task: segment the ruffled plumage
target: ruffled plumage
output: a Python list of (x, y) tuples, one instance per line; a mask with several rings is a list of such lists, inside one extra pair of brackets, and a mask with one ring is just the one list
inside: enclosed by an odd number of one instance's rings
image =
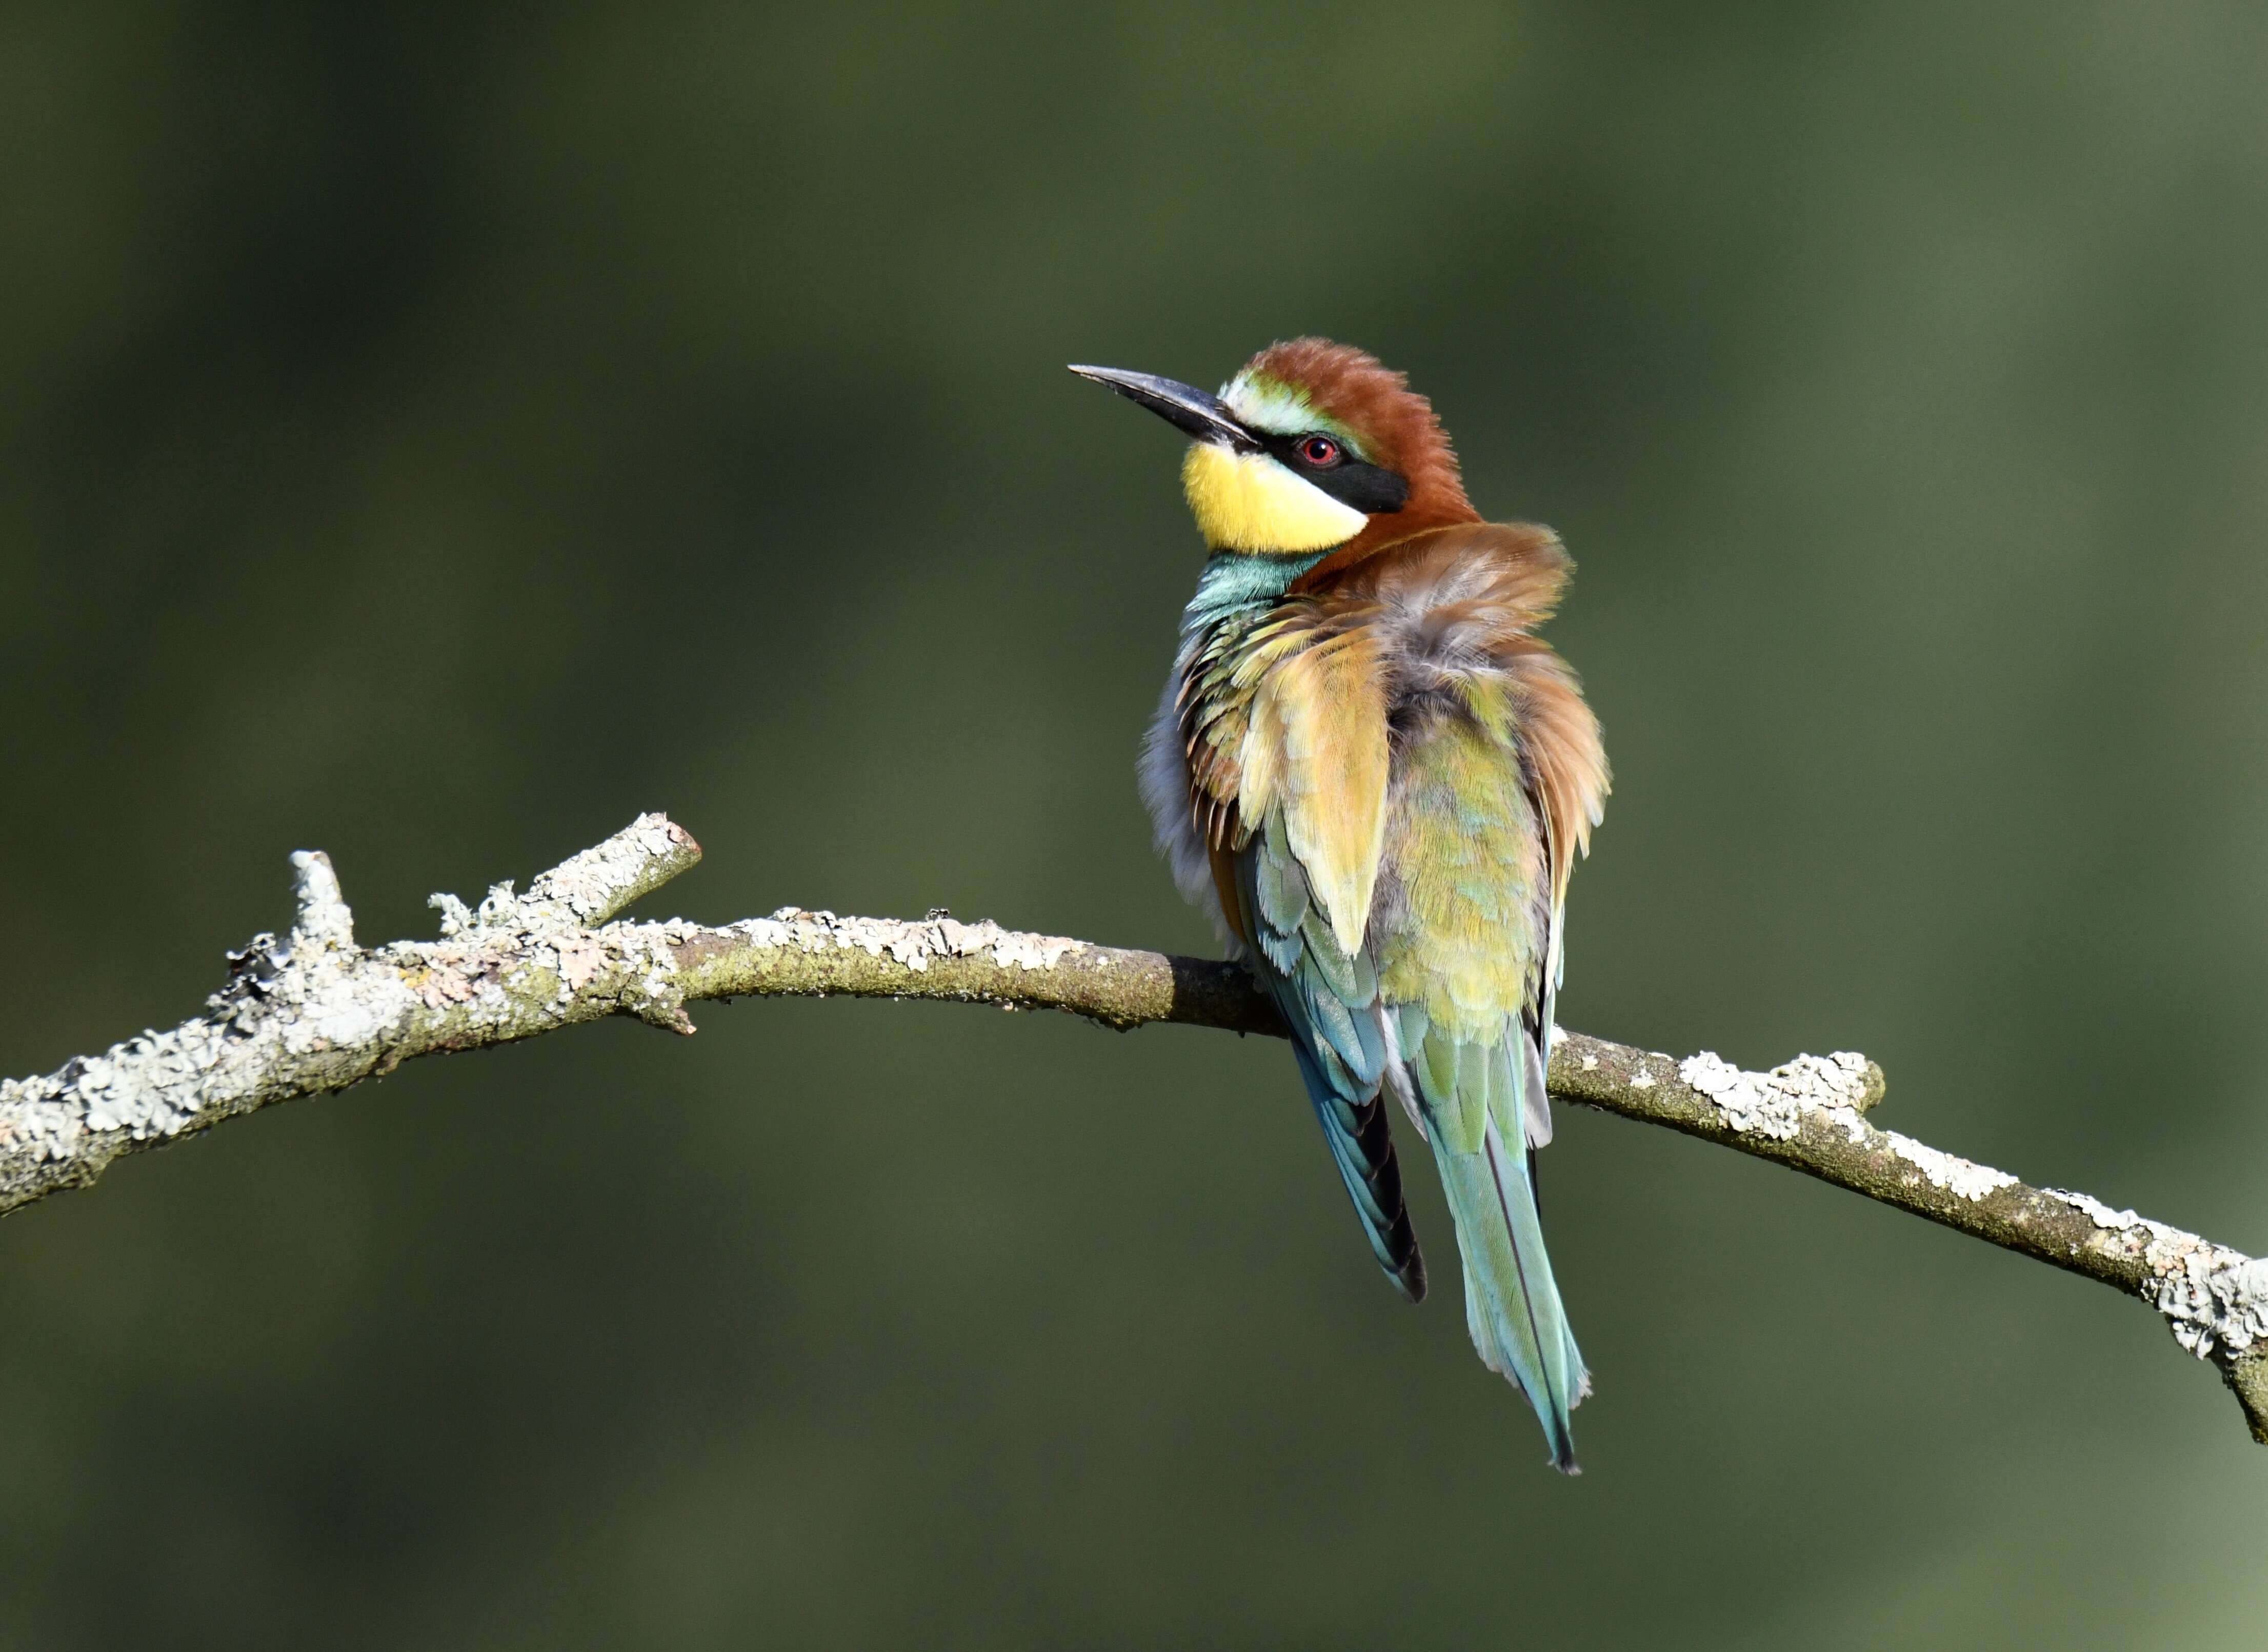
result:
[(1285, 1014), (1325, 1138), (1380, 1265), (1413, 1301), (1425, 1283), (1381, 1099), (1391, 1091), (1430, 1142), (1456, 1223), (1472, 1338), (1485, 1363), (1522, 1387), (1543, 1422), (1557, 1466), (1574, 1468), (1568, 1413), (1588, 1388), (1535, 1215), (1531, 1154), (1551, 1135), (1546, 1077), (1568, 877), (1600, 818), (1610, 780), (1598, 727), (1567, 664), (1533, 632), (1553, 611), (1571, 571), (1565, 552), (1548, 528), (1481, 522), (1466, 500), (1449, 445), (1427, 403), (1369, 356), (1319, 340), (1272, 346), (1245, 371), (1297, 387), (1297, 401), (1359, 436), (1364, 453), (1411, 481), (1409, 503), (1328, 553), (1271, 558), (1221, 552), (1208, 563), (1145, 755), (1144, 788), (1183, 892), (1213, 911)]

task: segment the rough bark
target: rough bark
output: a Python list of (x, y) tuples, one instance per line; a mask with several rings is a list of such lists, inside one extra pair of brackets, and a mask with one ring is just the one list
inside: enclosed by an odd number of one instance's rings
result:
[[(1165, 1021), (1282, 1037), (1282, 1024), (1240, 966), (960, 922), (941, 911), (909, 922), (791, 909), (719, 927), (615, 921), (617, 914), (699, 860), (698, 845), (657, 813), (536, 878), (524, 896), (499, 884), (476, 908), (439, 894), (440, 939), (360, 948), (332, 865), (320, 852), (294, 855), (299, 916), (288, 936), (261, 936), (230, 958), (230, 979), (198, 1017), (72, 1061), (47, 1076), (0, 1082), (0, 1213), (96, 1179), (116, 1157), (297, 1097), (342, 1089), (419, 1056), (487, 1046), (620, 1013), (689, 1034), (688, 1001), (758, 995), (916, 997), (1069, 1011), (1121, 1030)], [(1881, 1069), (1859, 1055), (1801, 1056), (1768, 1074), (1745, 1073), (1706, 1053), (1677, 1060), (1562, 1030), (1549, 1076), (1553, 1096), (1727, 1145), (2127, 1292), (2161, 1313), (2182, 1348), (2218, 1366), (2258, 1441), (2268, 1444), (2268, 1263), (2079, 1193), (2036, 1187), (1869, 1124), (1864, 1115), (1885, 1091)]]

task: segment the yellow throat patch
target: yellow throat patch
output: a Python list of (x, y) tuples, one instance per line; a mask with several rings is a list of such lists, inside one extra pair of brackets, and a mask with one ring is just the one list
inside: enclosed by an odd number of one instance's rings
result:
[(1184, 461), (1182, 477), (1186, 497), (1208, 546), (1219, 549), (1260, 553), (1320, 550), (1345, 542), (1362, 531), (1368, 519), (1363, 513), (1322, 492), (1263, 453), (1239, 453), (1217, 442), (1199, 442), (1191, 446)]

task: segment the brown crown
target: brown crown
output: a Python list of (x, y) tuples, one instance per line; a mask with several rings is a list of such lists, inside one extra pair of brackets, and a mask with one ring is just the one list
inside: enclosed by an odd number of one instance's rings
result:
[(1326, 558), (1298, 583), (1309, 590), (1387, 546), (1443, 525), (1479, 520), (1464, 491), (1457, 459), (1428, 399), (1408, 389), (1407, 378), (1360, 349), (1307, 336), (1272, 344), (1250, 360), (1245, 371), (1269, 376), (1304, 390), (1316, 407), (1359, 436), (1373, 461), (1400, 474), (1410, 486), (1410, 497), (1401, 511), (1373, 516), (1364, 532)]

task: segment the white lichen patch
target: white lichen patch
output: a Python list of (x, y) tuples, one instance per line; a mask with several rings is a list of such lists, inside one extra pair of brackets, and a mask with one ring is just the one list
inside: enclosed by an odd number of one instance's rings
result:
[[(300, 875), (301, 921), (286, 942), (264, 935), (232, 958), (231, 984), (208, 1002), (210, 1013), (163, 1033), (150, 1032), (40, 1077), (0, 1082), (0, 1128), (11, 1162), (25, 1155), (34, 1164), (102, 1163), (126, 1143), (144, 1143), (177, 1135), (233, 1108), (298, 1062), (372, 1047), (415, 1000), (398, 978), (367, 972), (351, 942), (350, 918), (326, 859), (305, 855), (293, 857)], [(8, 1183), (27, 1179), (11, 1164)]]
[(1756, 1132), (1778, 1139), (1790, 1139), (1800, 1133), (1801, 1120), (1800, 1104), (1770, 1088), (1762, 1076), (1739, 1069), (1710, 1051), (1687, 1057), (1679, 1065), (1679, 1076), (1692, 1089), (1705, 1098), (1720, 1111), (1733, 1131), (1742, 1133)]
[(988, 921), (976, 929), (991, 931), (990, 936), (976, 936), (976, 944), (988, 951), (999, 965), (1027, 970), (1054, 968), (1066, 953), (1080, 947), (1079, 941), (1025, 932), (1001, 931)]
[(2155, 1303), (2180, 1345), (2202, 1359), (2220, 1351), (2244, 1353), (2268, 1342), (2268, 1259), (2252, 1258), (2190, 1235), (2161, 1229), (2146, 1249), (2145, 1257), (2159, 1283)]
[(570, 937), (556, 943), (555, 949), (563, 989), (570, 993), (581, 991), (596, 975), (609, 958), (609, 949), (598, 936), (583, 935)]
[(1800, 1134), (1807, 1108), (1833, 1113), (1836, 1122), (1854, 1123), (1867, 1098), (1867, 1064), (1863, 1055), (1842, 1051), (1823, 1058), (1805, 1054), (1766, 1074), (1746, 1073), (1706, 1050), (1680, 1062), (1678, 1075), (1692, 1089), (1717, 1105), (1734, 1132), (1761, 1134), (1777, 1139), (1792, 1139)]
[(2018, 1178), (2000, 1171), (1933, 1149), (1895, 1132), (1883, 1133), (1889, 1150), (1904, 1162), (1916, 1169), (1929, 1184), (1953, 1193), (1958, 1197), (1974, 1201), (2007, 1186), (2018, 1186)]
[(876, 958), (886, 955), (916, 973), (926, 973), (933, 961), (953, 958), (984, 958), (998, 966), (1027, 971), (1049, 969), (1085, 943), (1072, 939), (1006, 930), (989, 920), (968, 925), (942, 914), (917, 921), (840, 917), (831, 912), (784, 907), (765, 919), (750, 920), (733, 927), (754, 945), (816, 952), (833, 948), (861, 951)]
[(346, 1087), (411, 1055), (496, 1042), (626, 1009), (659, 1025), (688, 1031), (664, 926), (584, 927), (585, 917), (610, 911), (698, 859), (692, 840), (659, 816), (645, 816), (615, 838), (538, 879), (525, 899), (499, 884), (475, 913), (453, 897), (439, 895), (444, 939), (362, 951), (354, 943), (351, 914), (328, 857), (314, 851), (292, 855), (298, 914), (289, 937), (263, 935), (231, 958), (231, 979), (200, 1016), (166, 1033), (149, 1032), (43, 1076), (0, 1082), (0, 1209), (96, 1174), (116, 1153), (294, 1096)]
[(2088, 1215), (2098, 1229), (2118, 1230), (2146, 1225), (2145, 1221), (2131, 1209), (2113, 1210), (2101, 1201), (2088, 1194), (2055, 1189), (2045, 1189), (2047, 1195), (2058, 1200)]
[(287, 1053), (299, 1054), (362, 1048), (382, 1038), (400, 1019), (408, 1008), (407, 994), (398, 982), (364, 974), (351, 980), (310, 981), (295, 1007), (298, 1013), (276, 1018), (272, 1035)]
[[(560, 914), (586, 924), (601, 921), (697, 858), (699, 852), (689, 835), (659, 813), (648, 813), (601, 844), (574, 857), (537, 877), (519, 905), (541, 909), (558, 909)], [(549, 910), (530, 915), (551, 916)], [(508, 896), (510, 885), (501, 886)]]
[(2268, 1344), (2268, 1259), (2257, 1259), (2124, 1209), (2115, 1210), (2088, 1194), (2048, 1188), (2043, 1193), (2086, 1215), (2099, 1231), (2093, 1245), (2113, 1253), (2140, 1258), (2154, 1283), (2143, 1293), (2167, 1319), (2176, 1342), (2200, 1359), (2220, 1353), (2244, 1353)]
[[(394, 966), (404, 984), (428, 1010), (442, 1010), (475, 1002), (508, 966), (529, 937), (478, 921), (455, 939), (416, 947), (392, 949)], [(571, 935), (544, 951), (556, 958), (558, 945), (574, 946), (580, 937)]]
[(295, 870), (295, 892), (299, 908), (293, 939), (331, 949), (351, 950), (354, 945), (351, 913), (345, 901), (336, 875), (328, 855), (319, 851), (296, 851), (290, 858)]
[(206, 1079), (223, 1057), (225, 1039), (218, 1028), (200, 1019), (164, 1033), (150, 1032), (112, 1046), (105, 1054), (74, 1061), (55, 1074), (20, 1080), (0, 1081), (0, 1123), (11, 1154), (27, 1153), (37, 1163), (65, 1161), (83, 1153), (91, 1136), (117, 1133), (128, 1140), (144, 1142), (176, 1135), (195, 1124), (203, 1105)]

